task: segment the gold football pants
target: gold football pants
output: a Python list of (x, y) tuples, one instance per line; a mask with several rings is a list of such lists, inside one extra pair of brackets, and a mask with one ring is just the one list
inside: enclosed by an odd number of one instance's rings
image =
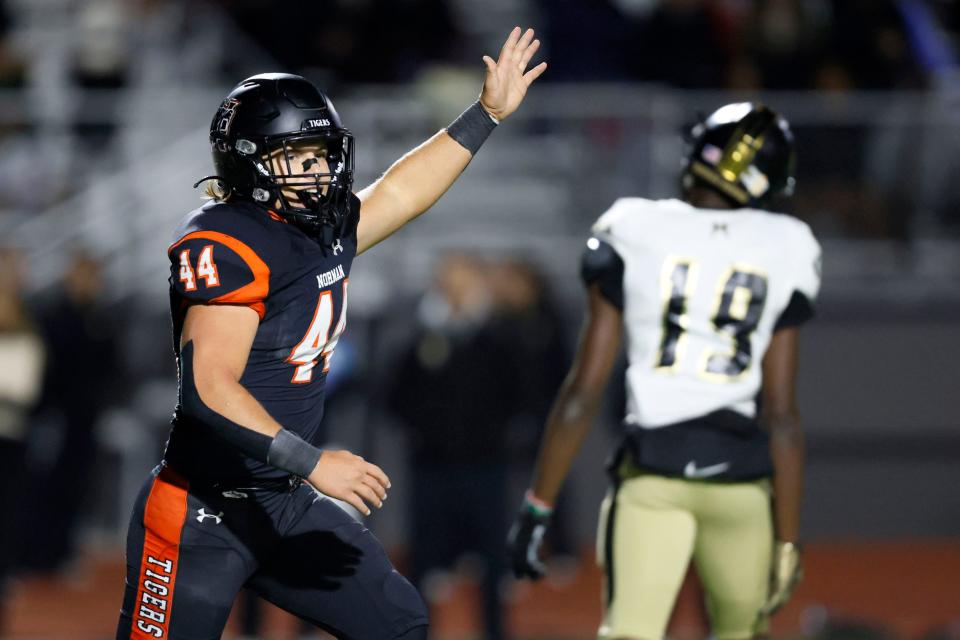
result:
[(766, 625), (759, 612), (767, 595), (773, 538), (768, 480), (732, 483), (687, 480), (648, 474), (627, 466), (622, 468), (620, 486), (610, 491), (602, 504), (597, 542), (598, 561), (605, 573), (605, 611), (598, 637), (604, 640), (659, 640), (663, 637), (691, 557), (704, 586), (713, 635), (720, 640), (751, 638)]

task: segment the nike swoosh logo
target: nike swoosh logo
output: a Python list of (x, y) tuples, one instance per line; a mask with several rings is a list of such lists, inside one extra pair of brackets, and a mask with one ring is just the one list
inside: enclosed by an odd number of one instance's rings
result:
[(726, 471), (730, 466), (730, 462), (725, 462), (704, 467), (698, 468), (695, 461), (691, 460), (687, 464), (684, 469), (684, 476), (688, 478), (705, 478), (718, 475)]

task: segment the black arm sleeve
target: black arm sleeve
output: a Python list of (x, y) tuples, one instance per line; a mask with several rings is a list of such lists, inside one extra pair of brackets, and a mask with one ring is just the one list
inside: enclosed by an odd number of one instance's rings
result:
[(800, 326), (814, 317), (814, 307), (808, 297), (799, 291), (794, 291), (790, 301), (787, 306), (780, 315), (775, 325), (774, 331), (791, 327)]
[(622, 311), (623, 307), (623, 286), (624, 264), (622, 259), (611, 245), (592, 236), (588, 241), (581, 258), (581, 277), (587, 286), (598, 281), (601, 293), (609, 302)]
[(189, 340), (183, 347), (180, 354), (181, 377), (180, 382), (180, 401), (181, 409), (184, 414), (210, 430), (215, 436), (236, 448), (246, 455), (260, 462), (268, 463), (268, 454), (273, 438), (237, 424), (206, 406), (196, 389), (193, 372), (193, 343)]

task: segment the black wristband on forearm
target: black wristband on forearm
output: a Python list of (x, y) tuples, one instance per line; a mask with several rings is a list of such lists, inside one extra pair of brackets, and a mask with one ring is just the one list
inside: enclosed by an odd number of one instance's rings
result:
[(482, 106), (478, 100), (457, 117), (447, 128), (448, 134), (474, 156), (482, 144), (496, 127), (498, 123)]
[(292, 431), (281, 429), (273, 439), (270, 445), (267, 455), (267, 462), (280, 469), (305, 478), (311, 474), (320, 458), (322, 450), (308, 443)]

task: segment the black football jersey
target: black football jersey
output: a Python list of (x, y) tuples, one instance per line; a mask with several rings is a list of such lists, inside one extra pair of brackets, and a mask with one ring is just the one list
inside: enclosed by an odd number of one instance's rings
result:
[[(177, 229), (168, 253), (170, 260), (170, 297), (174, 348), (179, 364), (181, 331), (187, 309), (194, 304), (246, 305), (260, 314), (260, 322), (240, 383), (255, 397), (276, 421), (317, 446), (323, 412), (325, 381), (333, 352), (346, 324), (349, 273), (357, 248), (356, 230), (361, 202), (351, 195), (350, 215), (340, 237), (326, 247), (295, 225), (251, 203), (209, 203), (186, 216)], [(286, 472), (248, 457), (216, 436), (214, 430), (184, 415), (178, 404), (165, 454), (165, 462), (193, 482), (226, 486), (258, 479), (282, 478)]]

